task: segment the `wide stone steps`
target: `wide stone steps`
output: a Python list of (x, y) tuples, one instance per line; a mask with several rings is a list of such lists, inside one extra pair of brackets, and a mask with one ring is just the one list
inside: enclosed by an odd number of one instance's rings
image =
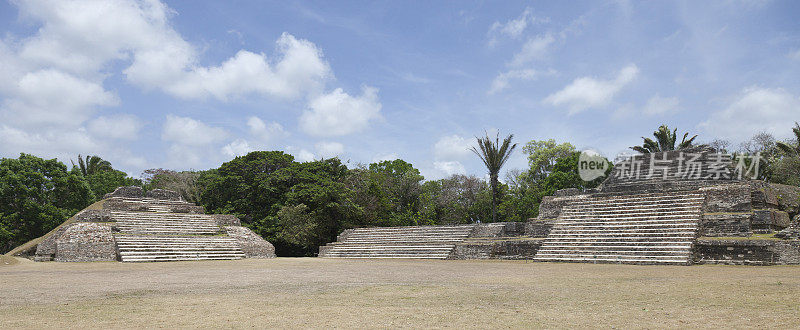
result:
[(220, 260), (241, 259), (245, 256), (235, 239), (225, 236), (157, 236), (116, 234), (115, 238), (121, 261), (128, 262), (171, 261), (194, 260)]
[(116, 222), (116, 226), (122, 233), (135, 234), (169, 234), (176, 235), (180, 234), (199, 235), (213, 235), (218, 234), (222, 231), (212, 216), (200, 214), (169, 213), (163, 212), (158, 213), (154, 212), (129, 212), (111, 211), (111, 219)]
[(639, 263), (652, 264), (690, 264), (692, 243), (696, 236), (704, 196), (698, 193), (677, 192), (673, 193), (588, 197), (584, 200), (567, 205), (537, 252), (533, 260), (544, 261)]
[(432, 259), (446, 259), (458, 243), (467, 238), (473, 230), (474, 225), (458, 225), (456, 226), (423, 226), (376, 228), (359, 228), (352, 231), (340, 241), (329, 244), (329, 249), (319, 256), (330, 258), (409, 258)]

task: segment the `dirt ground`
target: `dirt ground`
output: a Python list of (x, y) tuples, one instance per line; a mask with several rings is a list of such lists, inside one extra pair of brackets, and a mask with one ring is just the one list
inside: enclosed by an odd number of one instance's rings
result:
[(800, 328), (800, 266), (758, 267), (736, 266), (650, 266), (543, 263), (507, 261), (344, 260), (308, 258), (280, 258), (270, 260), (255, 260), (134, 264), (110, 262), (96, 263), (36, 263), (24, 261), (14, 265), (0, 266), (0, 328), (8, 328), (255, 327), (327, 328), (332, 327), (518, 328), (525, 327), (567, 328), (582, 327), (654, 328), (721, 327)]

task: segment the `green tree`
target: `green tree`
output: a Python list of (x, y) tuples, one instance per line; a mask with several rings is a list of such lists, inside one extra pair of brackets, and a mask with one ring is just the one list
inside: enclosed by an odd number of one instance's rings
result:
[(644, 142), (642, 146), (635, 146), (629, 148), (641, 153), (652, 153), (656, 152), (678, 150), (692, 147), (692, 143), (697, 138), (697, 134), (687, 140), (689, 133), (685, 133), (680, 143), (676, 149), (677, 135), (677, 129), (670, 131), (668, 125), (662, 125), (655, 131), (653, 133), (655, 140), (643, 137)]
[(175, 171), (159, 168), (157, 169), (147, 169), (142, 173), (145, 179), (145, 189), (149, 190), (156, 189), (164, 189), (178, 192), (186, 201), (194, 203), (200, 202), (201, 194), (206, 187), (210, 178), (215, 174), (213, 170), (203, 171)]
[(64, 221), (70, 216), (92, 203), (95, 197), (87, 183), (78, 171), (67, 171), (67, 167), (56, 159), (46, 160), (22, 153), (18, 159), (0, 158), (0, 251), (4, 253), (12, 248), (29, 240), (43, 235)]
[(790, 157), (800, 157), (800, 125), (795, 121), (795, 126), (792, 130), (795, 137), (793, 142), (788, 142), (790, 141), (784, 142), (780, 141), (776, 142), (777, 148)]
[[(93, 174), (105, 171), (109, 171), (113, 170), (111, 163), (103, 159), (98, 156), (86, 156), (84, 160), (81, 155), (78, 155), (78, 166), (83, 176), (86, 177)], [(71, 161), (74, 168), (77, 165)]]
[(362, 217), (357, 221), (362, 226), (389, 226), (418, 225), (421, 219), (420, 208), (421, 183), (424, 179), (413, 165), (402, 160), (398, 159), (390, 161), (384, 161), (363, 166), (350, 171), (347, 180), (347, 187), (353, 192), (354, 200), (362, 209)]
[(567, 142), (559, 144), (553, 139), (539, 141), (533, 140), (527, 143), (523, 148), (523, 152), (528, 155), (529, 169), (525, 175), (526, 181), (535, 181), (545, 178), (551, 172), (557, 160), (561, 158), (569, 156), (575, 152), (576, 148), (571, 144)]
[(476, 138), (478, 143), (478, 147), (472, 147), (472, 151), (482, 160), (487, 169), (490, 176), (490, 185), (492, 193), (492, 222), (497, 222), (497, 212), (498, 196), (500, 192), (498, 188), (498, 181), (499, 172), (510, 156), (517, 145), (511, 143), (513, 138), (513, 134), (506, 137), (501, 144), (499, 140), (499, 132), (493, 142), (487, 133), (485, 138)]
[(102, 171), (96, 172), (85, 177), (86, 180), (97, 199), (102, 199), (105, 194), (112, 192), (117, 188), (123, 186), (142, 186), (142, 180), (131, 178), (124, 172), (111, 169), (113, 170)]

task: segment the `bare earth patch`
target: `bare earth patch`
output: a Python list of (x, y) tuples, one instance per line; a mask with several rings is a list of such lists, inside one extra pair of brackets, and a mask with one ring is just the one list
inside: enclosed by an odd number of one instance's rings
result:
[(610, 327), (641, 328), (716, 327), (798, 328), (800, 322), (800, 266), (761, 267), (725, 266), (651, 266), (538, 263), (519, 261), (346, 260), (307, 258), (279, 258), (263, 260), (129, 264), (112, 262), (98, 263), (21, 263), (0, 269), (0, 328), (261, 327), (412, 327), (478, 328), (497, 327)]

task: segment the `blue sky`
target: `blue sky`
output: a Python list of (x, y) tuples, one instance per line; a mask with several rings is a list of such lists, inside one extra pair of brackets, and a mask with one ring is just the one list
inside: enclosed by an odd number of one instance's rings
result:
[[(16, 157), (21, 151), (68, 162), (78, 154), (97, 154), (134, 176), (146, 168), (207, 169), (252, 150), (283, 150), (302, 160), (338, 156), (352, 166), (399, 157), (414, 164), (430, 180), (456, 173), (485, 175), (481, 162), (466, 149), (485, 131), (514, 134), (517, 142), (551, 138), (600, 151), (611, 159), (664, 123), (700, 135), (699, 140), (728, 139), (734, 146), (761, 130), (788, 139), (793, 122), (800, 120), (800, 3), (794, 1), (629, 2), (625, 1), (479, 2), (394, 1), (390, 2), (120, 1), (15, 1), (0, 4), (0, 157)], [(506, 168), (525, 168), (525, 156), (519, 149)]]

